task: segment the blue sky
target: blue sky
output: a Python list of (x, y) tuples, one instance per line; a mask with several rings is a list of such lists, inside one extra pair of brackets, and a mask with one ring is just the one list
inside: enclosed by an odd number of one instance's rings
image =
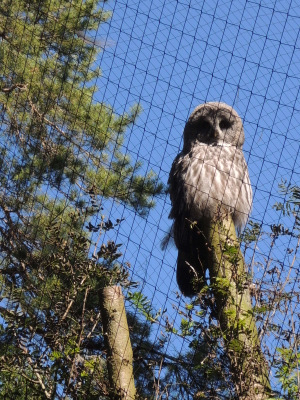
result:
[[(181, 149), (183, 128), (190, 113), (197, 105), (209, 101), (221, 101), (232, 105), (243, 118), (246, 138), (244, 149), (254, 193), (254, 200), (251, 218), (266, 228), (271, 224), (282, 222), (292, 225), (292, 220), (274, 212), (272, 207), (275, 202), (284, 200), (278, 191), (278, 184), (283, 178), (288, 183), (299, 184), (300, 166), (299, 144), (300, 106), (299, 84), (300, 80), (300, 5), (299, 1), (279, 0), (246, 1), (234, 0), (179, 1), (117, 0), (106, 3), (105, 8), (113, 11), (112, 19), (100, 28), (99, 35), (108, 44), (98, 61), (102, 71), (96, 101), (110, 103), (120, 114), (136, 103), (140, 103), (143, 111), (137, 122), (126, 134), (126, 149), (133, 159), (143, 160), (145, 172), (153, 170), (166, 184), (172, 161)], [(169, 318), (177, 318), (171, 304), (179, 304), (175, 294), (177, 289), (175, 279), (176, 250), (170, 246), (165, 252), (160, 249), (160, 242), (171, 223), (168, 219), (171, 201), (167, 198), (158, 199), (156, 207), (145, 220), (114, 202), (109, 216), (114, 219), (122, 216), (126, 218), (118, 232), (118, 241), (123, 243), (124, 258), (132, 264), (133, 278), (140, 282), (141, 286), (156, 308), (168, 308)], [(259, 280), (264, 274), (263, 264), (279, 260), (285, 269), (292, 261), (286, 252), (287, 247), (295, 244), (279, 239), (275, 247), (270, 251), (268, 239), (263, 237), (256, 247), (254, 272)], [(250, 249), (247, 254), (247, 262), (254, 257)], [(294, 263), (295, 271), (299, 270), (299, 260)]]

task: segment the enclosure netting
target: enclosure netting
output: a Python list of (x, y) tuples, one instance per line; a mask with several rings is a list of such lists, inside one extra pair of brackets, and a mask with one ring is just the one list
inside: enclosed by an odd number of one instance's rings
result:
[[(197, 105), (212, 101), (220, 101), (231, 105), (242, 118), (245, 132), (244, 152), (253, 189), (253, 207), (241, 246), (251, 277), (252, 292), (262, 349), (269, 366), (273, 398), (299, 399), (300, 388), (299, 259), (299, 206), (300, 44), (299, 39), (300, 13), (298, 1), (175, 0), (171, 1), (117, 0), (100, 3), (90, 12), (87, 7), (98, 1), (5, 1), (0, 6), (0, 83), (1, 127), (0, 193), (1, 303), (0, 398), (107, 398), (105, 358), (96, 294), (98, 286), (93, 287), (97, 274), (94, 270), (89, 277), (72, 269), (72, 259), (88, 270), (88, 259), (104, 266), (111, 271), (123, 262), (122, 272), (137, 286), (123, 284), (135, 358), (136, 381), (143, 398), (211, 398), (234, 398), (235, 392), (222, 342), (215, 331), (218, 323), (207, 307), (201, 315), (201, 306), (179, 292), (176, 281), (177, 250), (171, 239), (166, 249), (160, 246), (172, 223), (168, 217), (172, 206), (166, 188), (172, 161), (182, 149), (182, 133), (190, 113)], [(115, 244), (121, 244), (105, 258), (105, 251)], [(101, 6), (104, 11), (95, 18)]]

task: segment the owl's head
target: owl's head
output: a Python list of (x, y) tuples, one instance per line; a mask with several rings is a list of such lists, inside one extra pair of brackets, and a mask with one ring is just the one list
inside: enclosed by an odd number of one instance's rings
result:
[(184, 151), (189, 151), (196, 142), (214, 145), (231, 145), (241, 149), (244, 143), (244, 133), (242, 121), (236, 111), (231, 107), (224, 103), (218, 102), (210, 102), (197, 106), (191, 114), (186, 124), (184, 131)]

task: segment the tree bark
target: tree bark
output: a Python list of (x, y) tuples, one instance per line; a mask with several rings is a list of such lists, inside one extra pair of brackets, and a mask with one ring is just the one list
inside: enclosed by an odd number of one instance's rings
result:
[(271, 391), (269, 379), (268, 366), (263, 354), (253, 312), (249, 287), (249, 279), (246, 273), (245, 262), (237, 239), (234, 225), (230, 216), (223, 216), (210, 227), (208, 241), (210, 245), (210, 260), (209, 265), (210, 279), (214, 294), (217, 313), (224, 343), (231, 362), (231, 370), (239, 400), (261, 400), (269, 398)]
[(121, 287), (117, 286), (108, 286), (103, 289), (102, 293), (101, 310), (101, 314), (103, 326), (105, 344), (107, 353), (107, 359), (109, 379), (111, 388), (111, 398), (115, 400), (134, 400), (136, 391), (134, 382), (133, 369), (133, 354), (129, 335), (129, 331)]

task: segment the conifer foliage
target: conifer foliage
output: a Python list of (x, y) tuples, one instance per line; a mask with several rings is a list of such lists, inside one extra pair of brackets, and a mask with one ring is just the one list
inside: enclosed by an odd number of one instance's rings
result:
[[(120, 221), (106, 221), (101, 215), (101, 199), (114, 198), (144, 215), (153, 205), (153, 197), (163, 189), (152, 172), (145, 176), (139, 173), (141, 163), (132, 163), (129, 156), (122, 151), (125, 130), (134, 122), (140, 111), (138, 104), (122, 115), (117, 115), (109, 104), (95, 102), (94, 97), (100, 72), (96, 62), (100, 47), (96, 46), (92, 38), (97, 36), (99, 26), (110, 18), (110, 13), (101, 8), (98, 0), (2, 0), (0, 6), (0, 116), (1, 120), (0, 141), (0, 231), (1, 266), (0, 289), (0, 334), (2, 346), (0, 352), (0, 398), (61, 398), (106, 398), (109, 394), (103, 350), (100, 315), (100, 289), (109, 284), (129, 285), (127, 267), (118, 262), (120, 245), (111, 241), (101, 246), (102, 234), (118, 225)], [(91, 235), (97, 235), (99, 248), (91, 248)]]

